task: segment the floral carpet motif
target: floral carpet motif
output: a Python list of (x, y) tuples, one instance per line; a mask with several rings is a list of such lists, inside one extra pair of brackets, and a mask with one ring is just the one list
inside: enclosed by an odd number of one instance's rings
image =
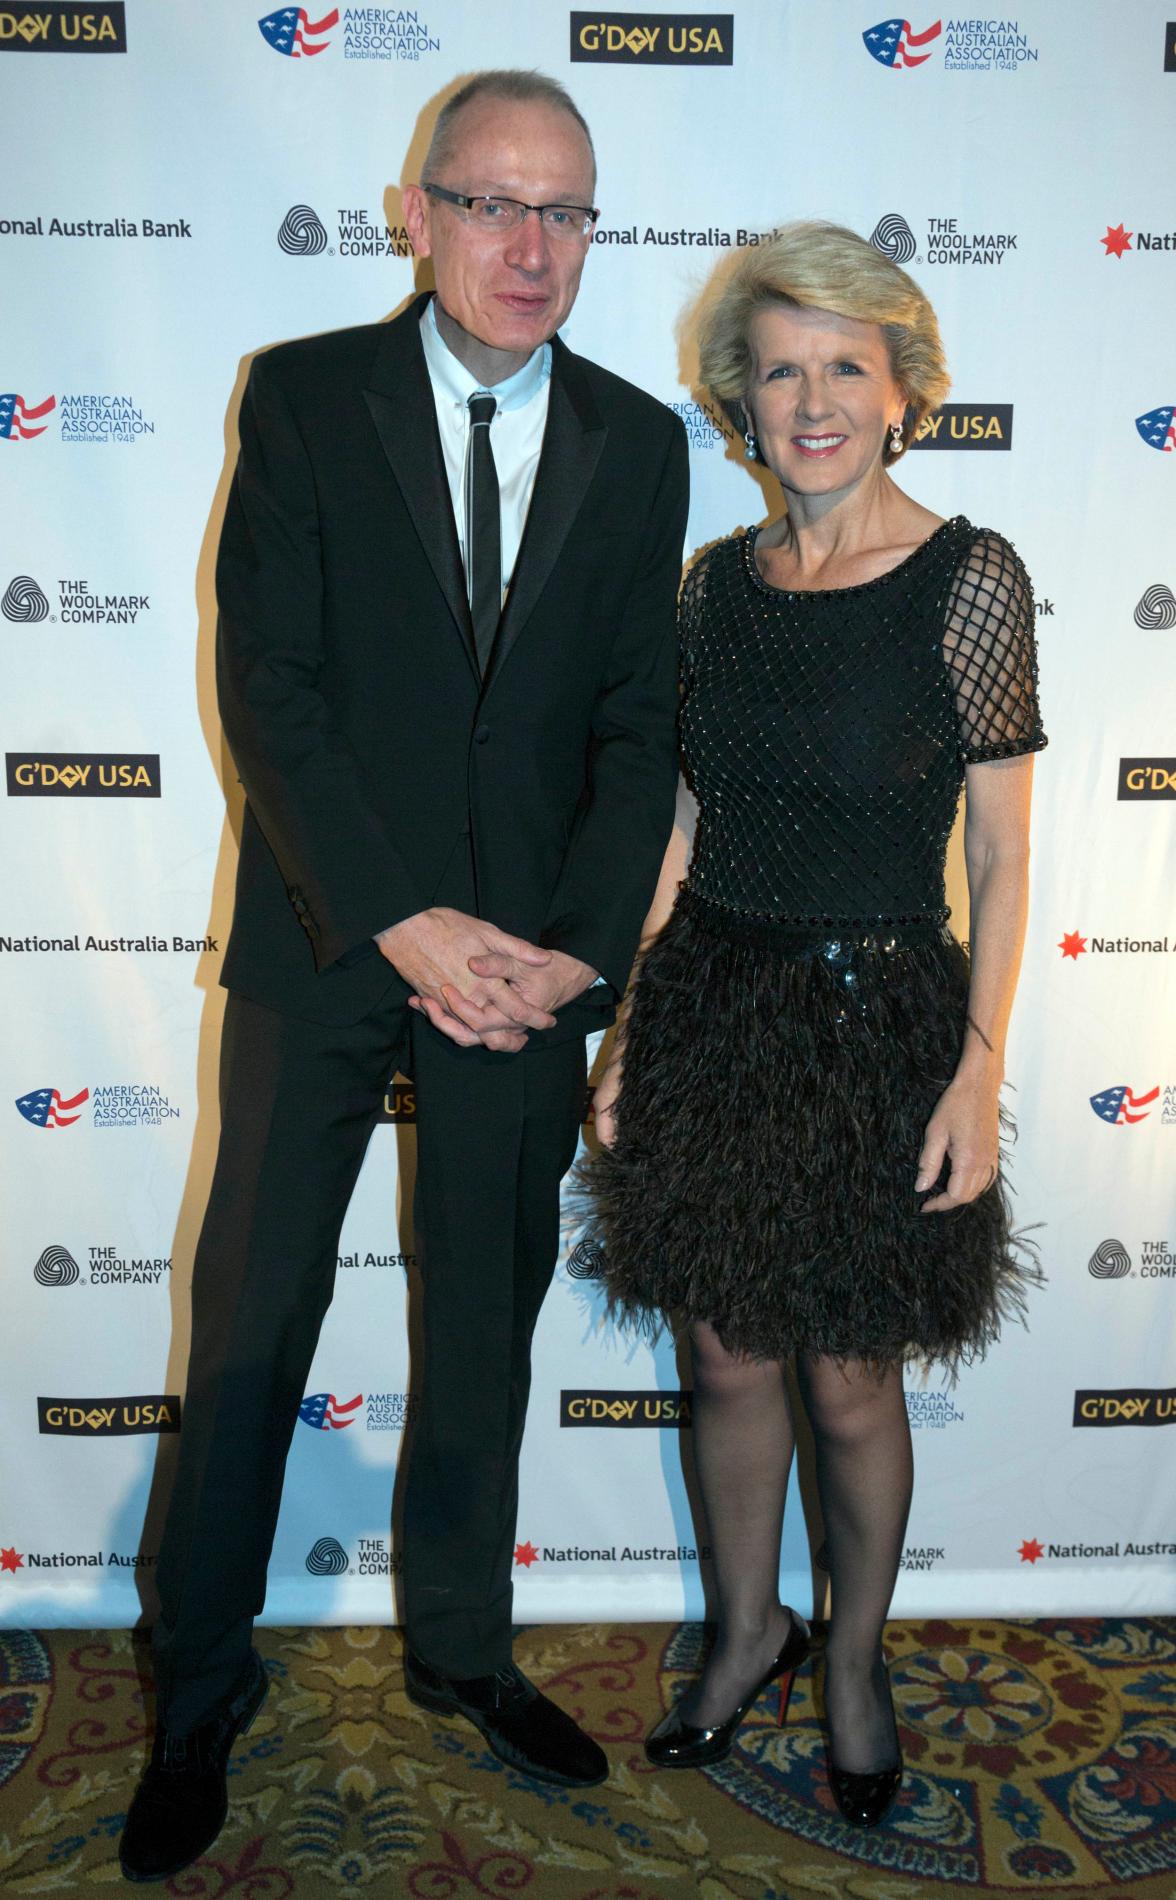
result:
[[(776, 1728), (771, 1694), (752, 1711), (729, 1758), (702, 1774), (654, 1772), (642, 1754), (642, 1735), (697, 1667), (702, 1635), (697, 1626), (533, 1628), (519, 1634), (515, 1653), (527, 1671), (608, 1749), (610, 1781), (583, 1793), (535, 1784), (499, 1763), (468, 1724), (428, 1715), (405, 1698), (399, 1636), (386, 1628), (261, 1630), (258, 1641), (272, 1679), (267, 1703), (230, 1761), (230, 1819), (211, 1854), (162, 1889), (186, 1900), (325, 1900), (352, 1892), (426, 1900), (686, 1900), (927, 1900), (962, 1889), (978, 1898), (1050, 1893), (1072, 1900), (1176, 1900), (1176, 1624), (1164, 1620), (1057, 1621), (900, 1623), (888, 1629), (891, 1676), (908, 1772), (898, 1805), (882, 1828), (864, 1833), (842, 1823), (825, 1783), (819, 1660), (798, 1675), (786, 1727)], [(0, 1886), (13, 1895), (123, 1891), (116, 1846), (151, 1726), (141, 1683), (143, 1644), (126, 1632), (0, 1632)]]

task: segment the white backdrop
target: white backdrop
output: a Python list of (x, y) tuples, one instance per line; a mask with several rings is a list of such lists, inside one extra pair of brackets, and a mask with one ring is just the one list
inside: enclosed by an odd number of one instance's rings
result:
[[(1009, 1065), (1021, 1135), (1012, 1171), (1023, 1221), (1038, 1224), (1049, 1288), (991, 1358), (950, 1389), (911, 1378), (918, 1480), (897, 1613), (1111, 1611), (1176, 1609), (1176, 1281), (1176, 1035), (1174, 622), (1176, 30), (1151, 3), (1032, 5), (1014, 19), (873, 21), (878, 0), (752, 0), (727, 15), (627, 15), (633, 35), (541, 0), (497, 8), (462, 0), (258, 16), (258, 0), (171, 7), (13, 5), (0, 13), (3, 160), (0, 235), (7, 312), (0, 363), (0, 631), (7, 782), (0, 909), (4, 1203), (0, 1415), (0, 1622), (129, 1623), (146, 1600), (184, 1373), (188, 1271), (214, 1153), (216, 1064), (239, 793), (219, 735), (211, 678), (212, 566), (248, 353), (282, 338), (378, 318), (404, 303), (415, 278), (398, 211), (443, 87), (481, 65), (534, 64), (567, 82), (597, 136), (603, 216), (567, 341), (677, 406), (691, 427), (693, 496), (687, 552), (773, 505), (701, 400), (682, 316), (724, 250), (790, 216), (845, 220), (907, 263), (939, 308), (959, 405), (900, 473), (918, 500), (1008, 533), (1036, 579), (1048, 750), (1039, 763), (1032, 916)], [(515, 1569), (520, 1620), (676, 1617), (702, 1605), (672, 1347), (639, 1347), (606, 1324), (570, 1236), (537, 1340)], [(396, 1224), (412, 1128), (378, 1128), (343, 1232), (341, 1268), (290, 1461), (266, 1616), (306, 1623), (390, 1618), (389, 1494), (406, 1415), (405, 1272), (412, 1236)], [(782, 1587), (804, 1607), (822, 1585), (799, 1491), (788, 1510)]]

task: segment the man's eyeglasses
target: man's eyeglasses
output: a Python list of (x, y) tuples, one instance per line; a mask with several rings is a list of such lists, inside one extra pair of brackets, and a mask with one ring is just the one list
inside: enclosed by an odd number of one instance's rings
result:
[(436, 198), (463, 209), (477, 228), (484, 231), (508, 231), (520, 227), (530, 211), (536, 212), (545, 230), (556, 238), (578, 238), (588, 234), (599, 217), (599, 210), (590, 207), (566, 204), (533, 205), (505, 197), (463, 194), (428, 182), (421, 188)]

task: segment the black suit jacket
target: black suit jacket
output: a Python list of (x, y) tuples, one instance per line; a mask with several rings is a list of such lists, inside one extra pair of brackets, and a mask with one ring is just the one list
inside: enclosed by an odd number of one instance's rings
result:
[(240, 455), (218, 553), (218, 686), (223, 724), (247, 797), (234, 916), (223, 982), (271, 1008), (328, 1024), (358, 1021), (397, 978), (370, 942), (376, 932), (429, 906), (456, 849), (472, 850), (478, 913), (507, 930), (585, 959), (621, 993), (672, 822), (675, 786), (676, 596), (684, 538), (688, 479), (684, 429), (666, 406), (554, 341), (548, 420), (527, 524), (490, 668), (479, 678), (457, 537), (419, 328), (423, 297), (396, 320), (275, 347), (254, 361), (241, 408)]

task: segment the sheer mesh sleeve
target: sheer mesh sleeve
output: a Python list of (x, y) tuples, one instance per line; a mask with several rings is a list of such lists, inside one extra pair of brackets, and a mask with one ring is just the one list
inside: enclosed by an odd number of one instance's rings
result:
[(965, 763), (972, 764), (1035, 752), (1047, 744), (1038, 703), (1033, 597), (1030, 580), (1015, 550), (998, 534), (982, 531), (971, 544), (952, 581), (943, 649), (954, 692), (961, 755)]
[(681, 681), (682, 691), (687, 690), (692, 682), (698, 657), (698, 634), (701, 622), (705, 595), (706, 574), (713, 548), (707, 548), (686, 572), (679, 595), (678, 610), (678, 627)]

